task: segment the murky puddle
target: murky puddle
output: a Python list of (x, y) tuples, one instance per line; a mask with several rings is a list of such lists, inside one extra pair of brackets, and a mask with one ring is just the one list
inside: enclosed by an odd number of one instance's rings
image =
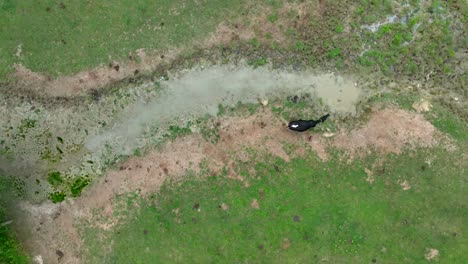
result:
[(204, 69), (200, 68), (180, 72), (173, 76), (169, 80), (162, 83), (164, 92), (150, 102), (132, 105), (126, 112), (124, 116), (119, 117), (114, 126), (106, 131), (89, 138), (85, 146), (92, 151), (98, 151), (107, 143), (120, 146), (122, 152), (129, 155), (146, 127), (154, 124), (165, 123), (176, 118), (189, 119), (202, 117), (207, 114), (212, 115), (217, 115), (219, 105), (229, 106), (238, 103), (254, 103), (261, 99), (266, 99), (279, 96), (307, 94), (318, 97), (330, 108), (332, 112), (354, 114), (356, 113), (356, 103), (361, 93), (360, 89), (352, 79), (336, 76), (332, 73), (317, 75), (310, 72), (284, 72), (260, 68), (224, 66), (213, 66)]

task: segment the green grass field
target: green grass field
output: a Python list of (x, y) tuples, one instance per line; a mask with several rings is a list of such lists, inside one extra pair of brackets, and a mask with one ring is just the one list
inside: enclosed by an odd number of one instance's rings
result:
[[(286, 27), (278, 21), (279, 10), (287, 4), (303, 2), (290, 0), (271, 0), (260, 3), (244, 0), (223, 1), (219, 0), (204, 1), (164, 0), (113, 1), (105, 0), (80, 2), (67, 0), (34, 2), (7, 0), (1, 0), (0, 6), (0, 78), (5, 78), (13, 69), (13, 64), (19, 63), (36, 72), (43, 72), (54, 76), (67, 75), (108, 63), (112, 60), (127, 60), (129, 53), (141, 48), (151, 53), (173, 48), (190, 48), (193, 41), (203, 39), (223, 21), (233, 21), (237, 18), (247, 26), (257, 26), (251, 19), (257, 16), (266, 16), (270, 26), (275, 26), (293, 43), (280, 51), (294, 51), (298, 56), (292, 56), (289, 63), (301, 61), (310, 66), (323, 66), (341, 69), (354, 68), (360, 71), (381, 72), (388, 75), (399, 74), (410, 76), (427, 76), (429, 72), (455, 73), (456, 67), (450, 62), (459, 60), (456, 55), (465, 45), (462, 26), (466, 19), (468, 4), (455, 1), (428, 1), (422, 9), (420, 1), (408, 1), (408, 5), (389, 1), (361, 1), (353, 2), (325, 1), (320, 4), (313, 0), (305, 7), (308, 11), (322, 9), (321, 18), (309, 17), (307, 23), (300, 27)], [(381, 26), (377, 31), (371, 32), (361, 28), (386, 19), (393, 14), (406, 19)], [(248, 42), (254, 45), (253, 50), (278, 47), (274, 39), (271, 45), (265, 45), (256, 38), (271, 38), (271, 32), (267, 32), (265, 37), (255, 30), (255, 38)], [(283, 15), (285, 19), (294, 22), (295, 17), (299, 17), (296, 10)], [(250, 62), (258, 66), (264, 65), (269, 58), (261, 57)], [(261, 11), (264, 5), (272, 9), (271, 14)], [(344, 23), (343, 16), (348, 16), (349, 24)], [(455, 16), (452, 10), (456, 10), (461, 13)]]
[[(131, 218), (104, 241), (96, 240), (88, 245), (92, 253), (100, 252), (100, 245), (114, 241), (112, 253), (105, 256), (93, 255), (96, 262), (117, 263), (149, 263), (155, 260), (165, 263), (313, 263), (319, 262), (340, 263), (371, 263), (374, 259), (379, 263), (426, 263), (424, 256), (429, 248), (437, 248), (440, 252), (439, 263), (463, 263), (467, 251), (466, 224), (466, 208), (464, 183), (468, 178), (460, 172), (466, 169), (466, 164), (460, 165), (460, 150), (454, 153), (439, 149), (418, 149), (399, 156), (378, 157), (374, 156), (348, 163), (338, 161), (338, 154), (328, 162), (321, 162), (312, 154), (307, 159), (296, 159), (288, 163), (271, 157), (268, 162), (245, 164), (242, 168), (252, 186), (244, 188), (242, 183), (219, 176), (201, 180), (189, 180), (176, 187), (168, 185), (159, 193), (155, 195), (156, 202), (136, 199), (141, 206), (140, 210), (126, 212)], [(367, 182), (364, 168), (369, 168), (379, 159), (384, 159), (383, 165), (374, 170), (376, 182), (372, 185)], [(406, 191), (396, 182), (404, 179), (411, 183), (412, 188)], [(253, 199), (258, 199), (259, 209), (253, 209), (250, 205)], [(256, 175), (246, 174), (249, 167), (255, 167)], [(222, 202), (229, 206), (228, 210), (219, 209)], [(426, 164), (428, 157), (432, 158), (431, 165)], [(88, 229), (88, 235), (92, 237), (93, 231)], [(177, 217), (174, 212), (178, 207), (179, 211)], [(136, 202), (134, 197), (128, 202)]]
[[(109, 56), (117, 60), (126, 59), (129, 53), (144, 47), (150, 52), (169, 48), (181, 47), (212, 32), (220, 22), (242, 12), (241, 7), (245, 0), (222, 1), (224, 0), (206, 1), (162, 0), (156, 1), (141, 0), (135, 1), (111, 1), (107, 0), (93, 1), (43, 1), (37, 2), (2, 0), (0, 6), (0, 78), (4, 78), (11, 71), (14, 63), (21, 63), (34, 71), (45, 72), (55, 76), (73, 73), (92, 68), (100, 64), (110, 63)], [(19, 44), (22, 51), (20, 56), (16, 56)]]

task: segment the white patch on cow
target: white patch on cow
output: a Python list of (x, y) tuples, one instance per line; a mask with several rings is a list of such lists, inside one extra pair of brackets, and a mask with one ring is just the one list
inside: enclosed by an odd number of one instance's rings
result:
[(292, 127), (295, 128), (296, 128), (300, 125), (293, 124)]

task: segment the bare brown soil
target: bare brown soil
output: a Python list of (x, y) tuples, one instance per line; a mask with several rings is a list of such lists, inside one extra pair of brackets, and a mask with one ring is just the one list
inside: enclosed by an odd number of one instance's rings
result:
[(418, 146), (429, 147), (434, 145), (438, 136), (440, 136), (430, 122), (426, 121), (422, 115), (409, 112), (400, 109), (391, 108), (376, 112), (371, 115), (369, 120), (365, 125), (360, 128), (350, 132), (342, 130), (336, 137), (333, 146), (346, 150), (351, 157), (362, 156), (369, 150), (374, 150), (383, 153), (391, 153), (400, 154), (405, 147), (413, 147)]
[[(247, 117), (229, 117), (219, 118), (215, 123), (219, 131), (220, 139), (218, 143), (210, 143), (197, 134), (179, 138), (168, 144), (158, 151), (154, 151), (143, 157), (134, 157), (119, 165), (117, 169), (110, 171), (91, 187), (84, 191), (81, 197), (58, 205), (45, 204), (40, 207), (24, 203), (22, 207), (27, 213), (28, 217), (17, 223), (31, 228), (27, 244), (34, 254), (41, 255), (46, 263), (57, 263), (59, 257), (62, 263), (82, 263), (81, 248), (83, 242), (77, 229), (77, 223), (87, 223), (104, 231), (110, 230), (123, 219), (113, 212), (118, 203), (115, 197), (126, 193), (137, 192), (145, 196), (158, 191), (162, 184), (169, 179), (181, 179), (190, 171), (199, 172), (201, 163), (207, 162), (210, 174), (219, 174), (224, 166), (229, 168), (228, 177), (245, 182), (245, 188), (249, 186), (245, 179), (236, 173), (234, 160), (246, 160), (250, 158), (245, 148), (251, 148), (261, 153), (272, 155), (288, 160), (294, 157), (306, 155), (308, 148), (316, 153), (321, 159), (326, 160), (328, 156), (327, 147), (336, 147), (348, 151), (352, 157), (363, 156), (371, 149), (384, 153), (401, 153), (405, 147), (430, 146), (435, 144), (438, 133), (432, 125), (419, 114), (408, 112), (394, 108), (379, 110), (371, 114), (369, 121), (362, 127), (349, 131), (342, 131), (335, 137), (328, 137), (315, 133), (295, 133), (287, 129), (283, 121), (272, 114), (270, 110), (264, 108), (257, 114)], [(296, 150), (289, 154), (282, 148), (285, 143), (293, 145)], [(366, 170), (370, 184), (374, 179), (372, 170)], [(253, 199), (251, 205), (254, 209), (260, 207), (259, 200)], [(401, 181), (402, 188), (407, 189), (409, 185), (406, 181)], [(228, 210), (229, 206), (222, 204), (220, 209)], [(64, 254), (57, 257), (57, 249)], [(262, 200), (262, 192), (258, 198)]]
[[(164, 56), (146, 56), (144, 49), (138, 49), (133, 56), (134, 60), (123, 62), (112, 61), (109, 65), (97, 67), (95, 69), (83, 71), (73, 75), (59, 77), (54, 79), (47, 75), (40, 73), (33, 72), (22, 65), (15, 65), (15, 70), (13, 75), (19, 87), (35, 93), (51, 97), (70, 97), (83, 95), (94, 89), (98, 89), (143, 72), (150, 72), (154, 70), (160, 65), (171, 62), (176, 59), (179, 54), (179, 50), (174, 50), (163, 52)], [(135, 61), (137, 56), (141, 62)]]
[(431, 247), (425, 255), (426, 260), (430, 261), (438, 257), (439, 255), (439, 250), (432, 248)]
[(260, 207), (259, 203), (257, 199), (253, 199), (250, 206), (252, 207), (250, 208), (256, 209), (260, 209)]

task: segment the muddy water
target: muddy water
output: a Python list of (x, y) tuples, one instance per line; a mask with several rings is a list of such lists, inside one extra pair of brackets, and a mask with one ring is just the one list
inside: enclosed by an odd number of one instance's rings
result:
[(163, 81), (164, 92), (148, 103), (136, 104), (130, 107), (124, 116), (120, 117), (112, 129), (91, 137), (87, 142), (86, 147), (92, 151), (99, 151), (104, 144), (111, 142), (114, 146), (119, 145), (122, 152), (129, 155), (146, 126), (167, 122), (175, 118), (196, 118), (207, 114), (216, 116), (219, 104), (227, 106), (240, 102), (245, 103), (257, 102), (259, 98), (264, 99), (278, 96), (303, 94), (307, 93), (320, 98), (334, 113), (345, 113), (354, 115), (356, 111), (355, 105), (361, 93), (360, 88), (350, 79), (337, 76), (331, 73), (319, 75), (308, 72), (285, 72), (270, 70), (265, 67), (255, 69), (245, 66), (239, 67), (225, 66), (214, 66), (183, 71), (171, 76), (169, 81)]

